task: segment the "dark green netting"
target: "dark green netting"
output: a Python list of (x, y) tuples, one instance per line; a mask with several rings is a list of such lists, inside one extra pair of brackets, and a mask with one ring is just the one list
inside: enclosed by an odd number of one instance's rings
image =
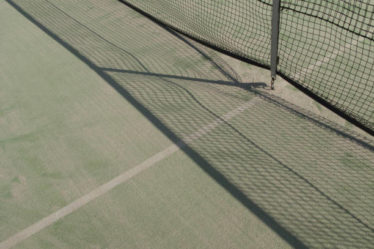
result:
[[(308, 0), (304, 1), (290, 0), (281, 0), (279, 51), (279, 59), (278, 72), (290, 80), (324, 101), (344, 116), (351, 118), (372, 131), (374, 127), (374, 86), (373, 82), (374, 48), (373, 36), (374, 28), (374, 2), (370, 0)], [(205, 43), (212, 45), (229, 53), (252, 61), (268, 68), (270, 63), (270, 53), (272, 0), (125, 0), (125, 1), (166, 24)]]

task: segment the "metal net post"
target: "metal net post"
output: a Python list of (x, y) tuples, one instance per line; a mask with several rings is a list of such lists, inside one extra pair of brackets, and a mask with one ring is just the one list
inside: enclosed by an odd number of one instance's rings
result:
[(276, 78), (277, 69), (278, 61), (278, 52), (279, 34), (279, 30), (280, 10), (280, 0), (273, 0), (272, 18), (271, 39), (271, 89), (274, 89), (274, 82)]

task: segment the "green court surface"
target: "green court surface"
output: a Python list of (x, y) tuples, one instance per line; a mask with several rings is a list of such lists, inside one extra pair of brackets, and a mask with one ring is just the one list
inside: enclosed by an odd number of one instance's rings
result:
[(260, 89), (264, 82), (244, 82), (219, 54), (155, 24), (138, 13), (115, 0), (32, 0), (0, 1), (0, 145), (0, 249), (20, 248), (103, 248), (153, 248), (223, 248), (368, 248), (374, 244), (374, 184), (374, 142), (365, 138), (291, 104)]

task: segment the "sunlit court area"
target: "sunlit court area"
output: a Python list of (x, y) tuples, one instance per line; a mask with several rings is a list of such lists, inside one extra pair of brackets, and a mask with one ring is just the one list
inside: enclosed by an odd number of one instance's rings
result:
[(0, 249), (193, 249), (374, 248), (374, 3), (370, 0), (322, 1), (268, 0), (0, 0)]

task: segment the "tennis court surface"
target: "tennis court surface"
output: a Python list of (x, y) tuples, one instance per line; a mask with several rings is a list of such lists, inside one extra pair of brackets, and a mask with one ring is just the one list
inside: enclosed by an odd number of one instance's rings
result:
[(0, 3), (0, 249), (17, 248), (112, 248), (160, 248), (367, 248), (374, 246), (374, 142), (370, 136), (366, 137), (275, 96), (263, 89), (265, 82), (247, 79), (261, 79), (269, 74), (249, 65), (248, 72), (259, 75), (243, 77), (218, 53), (166, 28), (161, 27), (117, 0), (7, 0)]

